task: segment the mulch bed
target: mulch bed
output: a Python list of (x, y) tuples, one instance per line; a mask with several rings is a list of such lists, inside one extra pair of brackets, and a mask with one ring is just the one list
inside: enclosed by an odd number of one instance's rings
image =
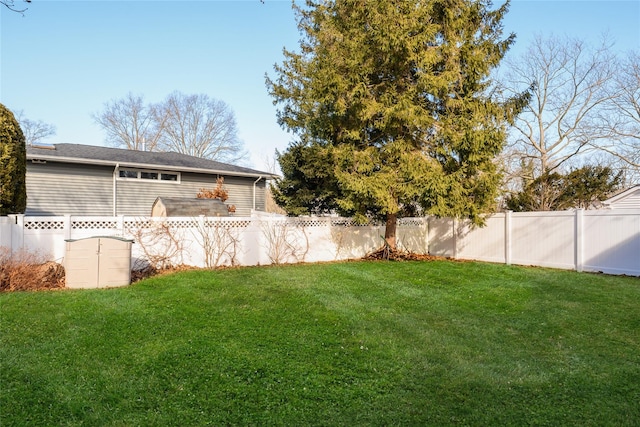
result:
[(384, 246), (368, 254), (362, 259), (367, 260), (379, 260), (402, 261), (427, 261), (442, 260), (447, 258), (425, 254), (421, 254), (413, 253), (396, 249), (391, 249)]

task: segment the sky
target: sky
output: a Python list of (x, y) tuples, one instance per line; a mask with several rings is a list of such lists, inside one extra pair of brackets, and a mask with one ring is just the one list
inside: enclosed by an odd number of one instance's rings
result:
[[(23, 15), (1, 8), (0, 13), (0, 102), (14, 112), (23, 111), (23, 117), (55, 125), (57, 134), (42, 142), (104, 145), (105, 133), (90, 116), (102, 110), (106, 102), (124, 98), (129, 92), (143, 96), (147, 103), (159, 102), (175, 91), (190, 94), (204, 94), (227, 103), (235, 114), (241, 139), (250, 156), (245, 165), (261, 170), (270, 170), (276, 150), (284, 151), (295, 137), (277, 124), (275, 107), (265, 85), (265, 73), (274, 76), (273, 65), (283, 61), (282, 49), (296, 50), (300, 38), (290, 0), (211, 0), (189, 1), (152, 0), (131, 1), (117, 0), (33, 0)], [(505, 33), (515, 33), (517, 38), (507, 57), (514, 57), (523, 52), (536, 35), (565, 35), (596, 43), (606, 32), (617, 51), (640, 50), (640, 0), (565, 1), (545, 0), (512, 0), (510, 10), (504, 21)]]

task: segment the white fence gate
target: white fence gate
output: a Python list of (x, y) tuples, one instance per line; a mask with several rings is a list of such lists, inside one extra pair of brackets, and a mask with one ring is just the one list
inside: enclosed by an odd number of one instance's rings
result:
[[(132, 263), (151, 262), (156, 264), (169, 263), (212, 267), (224, 265), (262, 265), (280, 263), (330, 261), (358, 258), (381, 246), (385, 226), (373, 224), (358, 225), (346, 218), (288, 218), (268, 216), (215, 218), (209, 217), (188, 218), (112, 217), (36, 217), (16, 215), (0, 218), (0, 245), (15, 251), (23, 249), (39, 253), (48, 259), (61, 262), (64, 257), (65, 240), (99, 236), (116, 236), (134, 239)], [(577, 210), (555, 212), (501, 213), (490, 216), (484, 228), (472, 227), (469, 222), (446, 218), (407, 218), (400, 220), (397, 233), (399, 246), (410, 251), (454, 258), (511, 264), (530, 265), (640, 276), (640, 210)]]

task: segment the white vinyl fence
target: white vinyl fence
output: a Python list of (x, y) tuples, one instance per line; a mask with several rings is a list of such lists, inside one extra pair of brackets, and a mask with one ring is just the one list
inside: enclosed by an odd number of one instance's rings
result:
[[(289, 218), (265, 216), (214, 218), (210, 217), (185, 218), (115, 217), (36, 217), (15, 215), (0, 218), (0, 245), (15, 251), (23, 249), (38, 253), (50, 260), (62, 262), (65, 255), (65, 240), (99, 236), (118, 236), (134, 240), (132, 262), (134, 268), (150, 263), (157, 265), (182, 264), (206, 267), (229, 265), (260, 265), (301, 262), (318, 262), (358, 258), (383, 245), (384, 225), (358, 225), (346, 218)], [(577, 210), (560, 212), (502, 213), (488, 217), (485, 227), (472, 227), (468, 222), (447, 218), (407, 218), (400, 220), (397, 233), (399, 246), (410, 251), (454, 258), (512, 264), (529, 265), (640, 276), (640, 210)]]
[[(359, 258), (383, 244), (384, 227), (376, 224), (358, 225), (346, 218), (291, 218), (268, 216), (238, 217), (172, 217), (168, 218), (148, 217), (82, 217), (78, 216), (46, 217), (15, 215), (0, 218), (0, 246), (11, 247), (13, 252), (23, 249), (37, 253), (47, 259), (62, 262), (65, 255), (65, 241), (100, 236), (115, 236), (134, 240), (131, 265), (135, 268), (150, 263), (159, 266), (183, 264), (204, 267), (212, 267), (234, 265), (261, 265), (303, 262), (318, 262)], [(409, 250), (421, 253), (427, 253), (427, 221), (422, 219), (403, 219), (400, 223), (400, 242)]]
[(461, 259), (469, 259), (510, 264), (529, 265), (584, 271), (640, 276), (640, 210), (577, 210), (573, 211), (514, 213), (508, 212), (493, 215), (487, 219), (486, 226), (481, 228), (470, 227), (468, 222), (449, 219), (429, 219), (429, 253)]

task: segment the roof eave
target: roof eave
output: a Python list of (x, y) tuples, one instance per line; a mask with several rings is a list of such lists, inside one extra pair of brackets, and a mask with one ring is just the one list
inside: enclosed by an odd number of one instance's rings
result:
[(44, 155), (39, 155), (31, 153), (27, 153), (27, 160), (43, 160), (53, 162), (66, 163), (83, 164), (103, 166), (140, 168), (141, 169), (152, 169), (172, 171), (199, 173), (214, 175), (221, 175), (273, 179), (277, 178), (278, 175), (266, 173), (253, 173), (222, 170), (199, 168), (188, 167), (168, 165), (160, 165), (144, 163), (128, 162), (121, 162), (109, 160), (86, 159), (82, 158), (67, 157)]

